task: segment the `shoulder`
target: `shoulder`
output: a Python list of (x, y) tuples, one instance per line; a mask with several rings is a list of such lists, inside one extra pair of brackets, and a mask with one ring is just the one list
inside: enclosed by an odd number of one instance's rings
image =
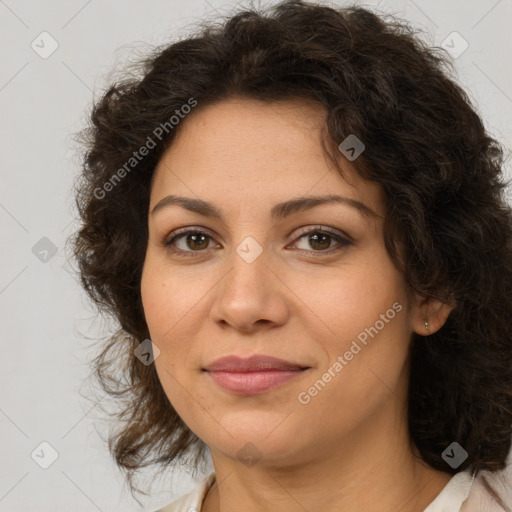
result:
[(156, 512), (200, 512), (202, 507), (202, 503), (209, 489), (215, 480), (215, 473), (212, 472), (204, 478), (197, 486), (188, 493), (182, 496), (175, 501), (155, 511)]
[(474, 477), (470, 471), (466, 470), (455, 474), (437, 496), (423, 512), (459, 512), (461, 505), (468, 497), (474, 481)]
[(493, 512), (503, 512), (507, 510), (512, 510), (512, 466), (510, 465), (504, 470), (494, 472), (480, 471), (475, 477), (470, 469), (455, 474), (431, 504), (423, 512), (480, 512), (484, 511)]
[(505, 469), (494, 472), (486, 471), (481, 471), (475, 479), (468, 497), (461, 508), (460, 512), (478, 512), (482, 511), (495, 512), (512, 511), (512, 461), (509, 462)]

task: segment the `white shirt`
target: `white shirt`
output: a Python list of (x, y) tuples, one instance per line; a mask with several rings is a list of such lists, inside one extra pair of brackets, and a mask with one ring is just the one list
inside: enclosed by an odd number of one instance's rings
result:
[[(474, 482), (474, 478), (469, 471), (463, 471), (454, 475), (440, 493), (427, 507), (423, 512), (480, 512), (484, 510), (489, 511), (503, 512), (503, 509), (496, 504), (496, 508), (484, 508), (466, 507), (467, 503), (462, 507), (463, 502), (468, 498)], [(215, 480), (215, 473), (211, 471), (194, 489), (177, 500), (154, 512), (201, 512), (202, 504), (205, 497), (209, 489)]]

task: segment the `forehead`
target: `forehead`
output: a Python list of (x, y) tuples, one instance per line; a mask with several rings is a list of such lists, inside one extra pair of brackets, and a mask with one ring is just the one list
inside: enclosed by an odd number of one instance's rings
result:
[(276, 204), (290, 198), (309, 195), (341, 194), (347, 197), (364, 202), (375, 211), (382, 212), (383, 204), (382, 193), (378, 185), (362, 179), (351, 164), (345, 159), (342, 163), (342, 176), (327, 157), (322, 146), (323, 129), (327, 112), (324, 106), (302, 100), (289, 100), (277, 102), (264, 102), (239, 98), (234, 98), (203, 107), (199, 107), (184, 119), (174, 139), (159, 161), (153, 179), (151, 203), (153, 207), (164, 195), (177, 194), (204, 199), (210, 198), (232, 204), (237, 201), (251, 202), (255, 204)]

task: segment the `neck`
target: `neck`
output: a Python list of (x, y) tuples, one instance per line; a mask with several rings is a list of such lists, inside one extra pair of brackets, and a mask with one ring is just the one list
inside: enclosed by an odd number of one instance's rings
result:
[(396, 422), (397, 416), (392, 413), (386, 422), (384, 417), (375, 422), (367, 422), (365, 427), (361, 426), (334, 449), (332, 441), (323, 446), (320, 440), (313, 450), (315, 454), (294, 462), (289, 460), (286, 466), (268, 463), (264, 464), (262, 458), (255, 466), (246, 467), (240, 461), (225, 457), (212, 449), (212, 458), (217, 479), (203, 503), (202, 512), (233, 512), (241, 510), (248, 512), (264, 512), (268, 511), (295, 512), (306, 510), (342, 510), (346, 512), (358, 512), (362, 510), (378, 510), (382, 512), (422, 512), (429, 505), (451, 478), (451, 474), (432, 469), (414, 455), (417, 451), (410, 443), (406, 429), (398, 427), (406, 422)]
[(227, 473), (220, 471), (203, 504), (202, 512), (233, 512), (241, 510), (248, 512), (278, 511), (285, 512), (294, 512), (306, 510), (342, 510), (346, 512), (358, 512), (362, 510), (378, 510), (382, 512), (422, 512), (435, 498), (449, 481), (452, 475), (419, 464), (406, 467), (383, 467), (379, 470), (374, 466), (370, 471), (351, 472), (352, 480), (348, 480), (338, 466), (329, 469), (325, 464), (323, 468), (311, 467), (287, 473), (273, 469), (264, 469)]

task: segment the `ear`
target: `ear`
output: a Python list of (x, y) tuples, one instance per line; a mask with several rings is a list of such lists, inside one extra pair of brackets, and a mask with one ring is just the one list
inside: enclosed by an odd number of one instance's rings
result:
[[(423, 336), (427, 336), (432, 334), (439, 330), (445, 323), (450, 313), (454, 308), (456, 304), (447, 304), (431, 297), (425, 297), (415, 294), (414, 304), (411, 312), (412, 326), (415, 333)], [(428, 329), (425, 323), (428, 322)]]

